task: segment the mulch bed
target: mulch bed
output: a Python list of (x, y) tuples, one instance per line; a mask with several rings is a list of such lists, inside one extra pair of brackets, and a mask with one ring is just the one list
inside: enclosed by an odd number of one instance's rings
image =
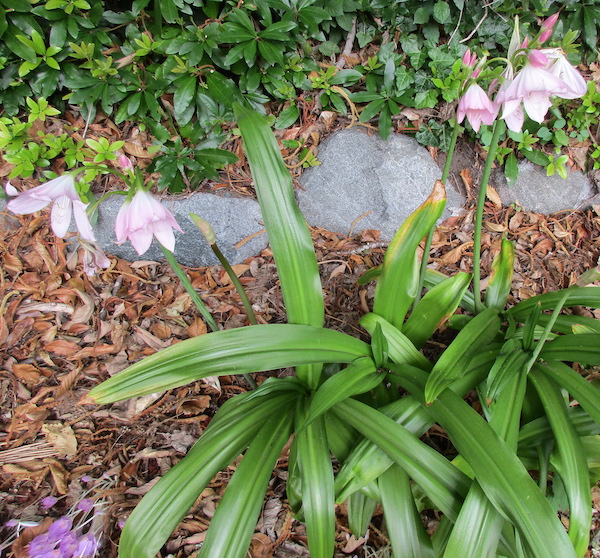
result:
[[(146, 261), (128, 262), (111, 256), (111, 266), (90, 279), (82, 272), (73, 241), (53, 238), (46, 211), (41, 215), (17, 217), (18, 228), (3, 218), (0, 234), (0, 525), (13, 518), (40, 522), (46, 515), (57, 516), (83, 494), (82, 475), (108, 479), (100, 495), (108, 500), (103, 557), (115, 557), (122, 522), (159, 476), (179, 461), (226, 399), (249, 388), (243, 378), (222, 375), (217, 382), (199, 382), (164, 393), (104, 407), (80, 405), (79, 401), (98, 383), (145, 356), (185, 339), (206, 333), (206, 326), (196, 315), (193, 304), (167, 264)], [(488, 271), (503, 234), (516, 243), (515, 274), (510, 304), (550, 290), (567, 287), (600, 257), (600, 207), (548, 216), (525, 212), (516, 208), (502, 208), (490, 201), (485, 210), (482, 267)], [(326, 326), (356, 336), (364, 336), (357, 319), (372, 307), (374, 284), (358, 286), (356, 281), (364, 272), (382, 262), (385, 246), (376, 232), (368, 230), (348, 237), (313, 227), (312, 232), (325, 293)], [(254, 558), (307, 557), (305, 528), (293, 519), (285, 500), (286, 456), (284, 451), (275, 470), (252, 544)], [(446, 220), (437, 228), (430, 256), (433, 267), (448, 274), (471, 270), (474, 205), (472, 197), (463, 215)], [(235, 267), (263, 324), (286, 321), (273, 260), (269, 249)], [(187, 269), (192, 282), (223, 328), (241, 327), (247, 323), (239, 296), (220, 266)], [(192, 555), (201, 541), (230, 475), (235, 469), (235, 463), (215, 478), (165, 547), (175, 558)], [(369, 541), (355, 540), (348, 531), (345, 506), (339, 506), (336, 556), (370, 556), (387, 542), (380, 515), (375, 516)], [(242, 163), (223, 174), (223, 184), (241, 194), (252, 194), (248, 170)], [(41, 511), (40, 500), (49, 495), (66, 495), (56, 509)], [(600, 493), (595, 492), (595, 530), (600, 522)], [(467, 172), (461, 176), (469, 192), (472, 182)], [(592, 316), (590, 309), (577, 308), (573, 311)], [(258, 384), (268, 375), (255, 374)]]

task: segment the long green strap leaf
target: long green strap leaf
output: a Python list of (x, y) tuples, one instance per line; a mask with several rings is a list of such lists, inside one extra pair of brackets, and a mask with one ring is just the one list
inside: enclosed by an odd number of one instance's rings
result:
[(471, 280), (471, 274), (460, 272), (454, 276), (446, 279), (428, 291), (420, 301), (416, 304), (401, 331), (411, 340), (415, 347), (421, 348), (430, 337), (447, 318), (454, 313), (463, 299)]
[(287, 324), (268, 324), (215, 332), (182, 341), (134, 364), (91, 390), (86, 400), (102, 404), (174, 388), (208, 376), (257, 372), (304, 364), (327, 362), (351, 362), (357, 358), (370, 355), (370, 348), (366, 343), (337, 331), (317, 327)]
[[(518, 320), (523, 320), (529, 316), (531, 309), (539, 303), (542, 311), (552, 309), (561, 299), (563, 295), (563, 291), (555, 291), (530, 298), (517, 304), (506, 312), (507, 314)], [(600, 287), (580, 287), (582, 288), (569, 289), (569, 294), (564, 304), (564, 307), (581, 306), (587, 306), (596, 308), (600, 307)]]
[(145, 495), (129, 517), (121, 536), (119, 550), (119, 558), (153, 558), (164, 544), (213, 477), (244, 451), (262, 424), (273, 416), (285, 412), (293, 403), (294, 393), (273, 398), (268, 398), (263, 401), (254, 400), (250, 405), (245, 400), (247, 394), (234, 397), (224, 404), (200, 439), (180, 462), (167, 472), (151, 490)]
[(436, 506), (453, 520), (457, 517), (464, 498), (468, 491), (471, 481), (445, 458), (417, 438), (402, 426), (372, 407), (353, 399), (347, 399), (337, 404), (332, 410), (338, 417), (348, 423), (383, 450), (414, 479)]
[(497, 335), (501, 323), (498, 314), (498, 310), (494, 308), (488, 308), (473, 318), (458, 334), (436, 363), (428, 378), (425, 390), (425, 396), (427, 403), (431, 402), (447, 387), (464, 375), (465, 369), (457, 364), (470, 355), (474, 355), (487, 347)]
[(558, 361), (562, 360), (594, 365), (600, 365), (600, 333), (586, 333), (584, 334), (571, 334), (559, 336), (549, 342), (545, 343), (539, 354), (544, 360), (554, 360)]
[(370, 523), (374, 512), (378, 504), (377, 500), (368, 497), (360, 492), (354, 492), (346, 501), (348, 517), (348, 524), (352, 533), (357, 539), (366, 535)]
[(446, 201), (445, 188), (443, 182), (437, 180), (428, 199), (408, 217), (393, 238), (386, 252), (381, 275), (377, 284), (373, 311), (397, 327), (401, 328), (408, 309), (416, 298), (419, 285), (419, 266), (416, 257), (416, 248), (442, 214)]
[(485, 295), (485, 302), (487, 307), (494, 307), (501, 311), (505, 308), (508, 297), (511, 291), (514, 266), (514, 247), (513, 243), (505, 238), (502, 238), (501, 245), (501, 249), (492, 262), (492, 269)]
[(569, 502), (569, 534), (577, 555), (581, 558), (586, 553), (589, 542), (589, 532), (592, 519), (592, 506), (589, 475), (586, 455), (580, 439), (570, 422), (565, 401), (557, 384), (535, 366), (529, 377), (543, 403), (546, 415), (549, 420), (557, 447), (558, 461), (557, 466), (566, 490)]
[(536, 364), (534, 368), (551, 378), (556, 383), (569, 392), (578, 402), (581, 407), (600, 425), (600, 389), (594, 385), (588, 382), (579, 374), (569, 366), (562, 362), (556, 361), (549, 361), (543, 364)]
[[(575, 558), (574, 550), (565, 531), (548, 501), (520, 462), (516, 455), (476, 411), (452, 391), (447, 389), (438, 395), (437, 399), (429, 405), (429, 410), (437, 421), (447, 432), (456, 448), (471, 467), (477, 480), (487, 497), (497, 509), (515, 525), (536, 558), (545, 558), (549, 556), (561, 556), (561, 558)], [(422, 392), (414, 394), (424, 401), (424, 390), (427, 379), (427, 373), (421, 373)]]
[(344, 369), (330, 377), (321, 385), (313, 397), (303, 426), (305, 426), (324, 413), (338, 402), (349, 397), (367, 392), (379, 385), (385, 377), (385, 373), (378, 373), (375, 365), (372, 359), (368, 357), (363, 357), (352, 362)]
[(292, 430), (294, 405), (289, 405), (287, 409), (282, 409), (268, 419), (263, 421), (257, 434), (251, 443), (236, 471), (229, 482), (228, 486), (212, 520), (198, 558), (245, 558), (263, 503), (265, 493), (274, 467), (284, 446), (287, 442)]
[[(314, 420), (298, 433), (297, 449), (302, 481), (302, 498), (304, 515), (307, 531), (310, 554), (311, 558), (331, 558), (334, 552), (335, 532), (336, 527), (335, 522), (334, 478), (323, 415)], [(302, 408), (298, 413), (304, 415)]]
[(405, 558), (434, 558), (431, 541), (425, 530), (423, 523), (415, 505), (410, 483), (410, 479), (406, 472), (397, 465), (394, 465), (382, 474), (378, 481), (388, 533), (395, 556)]
[[(295, 324), (322, 326), (324, 319), (324, 303), (317, 261), (310, 233), (305, 220), (299, 209), (294, 197), (293, 181), (289, 172), (285, 165), (275, 138), (264, 117), (235, 103), (234, 109), (253, 177), (256, 191), (268, 237), (279, 275), (283, 297), (289, 322)], [(302, 379), (313, 389), (317, 386), (320, 374), (320, 365), (298, 369), (298, 376)]]

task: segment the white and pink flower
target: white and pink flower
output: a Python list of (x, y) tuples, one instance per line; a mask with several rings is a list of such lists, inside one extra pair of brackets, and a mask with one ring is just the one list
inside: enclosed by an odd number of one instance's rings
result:
[(124, 202), (117, 216), (115, 225), (116, 239), (119, 245), (129, 239), (140, 256), (149, 249), (154, 236), (166, 248), (173, 252), (175, 243), (174, 229), (183, 232), (171, 212), (167, 209), (149, 193), (143, 190), (138, 190), (132, 199)]
[(474, 131), (478, 133), (481, 124), (491, 125), (494, 121), (497, 115), (498, 111), (483, 89), (478, 84), (472, 84), (468, 89), (459, 102), (457, 117), (460, 124), (466, 116)]
[(37, 212), (52, 204), (51, 215), (51, 226), (54, 233), (57, 237), (64, 238), (68, 231), (72, 215), (74, 215), (77, 227), (82, 238), (91, 241), (95, 241), (95, 237), (86, 212), (88, 204), (82, 202), (76, 190), (72, 174), (65, 174), (48, 182), (20, 193), (9, 182), (6, 186), (6, 191), (9, 196), (15, 196), (7, 205), (8, 209), (16, 214), (22, 215)]

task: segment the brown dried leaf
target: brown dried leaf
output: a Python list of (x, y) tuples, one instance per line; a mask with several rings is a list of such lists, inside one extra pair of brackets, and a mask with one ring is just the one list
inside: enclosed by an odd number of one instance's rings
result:
[(93, 315), (94, 314), (95, 306), (94, 302), (91, 296), (84, 292), (77, 290), (75, 292), (82, 302), (82, 306), (77, 307), (73, 313), (70, 323), (78, 323), (87, 324)]
[(129, 142), (125, 142), (123, 149), (126, 153), (133, 156), (137, 158), (153, 158), (155, 154), (152, 154), (137, 143)]
[(199, 317), (195, 317), (194, 321), (189, 325), (187, 329), (187, 333), (189, 337), (194, 337), (206, 334), (207, 332), (207, 326), (205, 322), (201, 319)]
[(62, 339), (57, 339), (45, 345), (46, 350), (64, 357), (69, 357), (74, 355), (80, 350), (80, 346), (76, 343)]
[(17, 274), (23, 272), (23, 265), (21, 259), (15, 255), (8, 252), (3, 255), (4, 260), (3, 261), (3, 268), (11, 274)]
[(41, 375), (39, 370), (34, 365), (25, 363), (17, 363), (12, 366), (12, 371), (19, 380), (23, 382), (29, 387), (35, 385), (39, 380)]
[(473, 242), (471, 241), (460, 245), (445, 254), (441, 256), (440, 260), (445, 264), (455, 264), (463, 257), (463, 253), (469, 248), (473, 246)]
[(497, 191), (490, 185), (487, 186), (486, 194), (488, 199), (490, 199), (494, 205), (497, 209), (501, 209), (502, 207), (502, 201)]
[(68, 490), (69, 473), (58, 460), (51, 458), (47, 458), (43, 461), (47, 463), (50, 469), (50, 472), (54, 481), (57, 492), (62, 495), (66, 494)]
[(45, 434), (47, 442), (55, 448), (59, 455), (66, 457), (71, 457), (77, 454), (77, 440), (71, 426), (63, 424), (59, 422), (53, 422), (51, 423), (45, 423), (42, 427), (42, 432)]

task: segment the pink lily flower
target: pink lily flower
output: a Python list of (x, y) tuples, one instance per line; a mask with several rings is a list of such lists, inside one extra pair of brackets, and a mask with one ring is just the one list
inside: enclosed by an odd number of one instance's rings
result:
[(66, 237), (73, 213), (77, 227), (82, 238), (91, 241), (95, 241), (95, 237), (86, 212), (88, 205), (82, 202), (75, 188), (74, 180), (72, 174), (65, 174), (46, 183), (20, 193), (9, 182), (6, 187), (7, 194), (16, 197), (7, 203), (7, 208), (14, 213), (21, 215), (33, 213), (43, 209), (52, 203), (51, 216), (51, 228), (57, 237), (62, 238)]
[(478, 84), (472, 84), (468, 89), (459, 102), (457, 114), (458, 122), (461, 123), (466, 116), (474, 131), (478, 132), (482, 122), (487, 125), (491, 125), (497, 116), (498, 110), (490, 100), (484, 90)]
[(503, 105), (503, 111), (502, 118), (506, 120), (516, 113), (522, 102), (529, 117), (538, 123), (542, 123), (551, 104), (550, 97), (554, 95), (562, 96), (568, 92), (568, 86), (564, 81), (543, 68), (544, 60), (548, 61), (545, 56), (540, 56), (538, 51), (533, 51), (529, 57), (529, 62), (499, 94), (496, 102)]
[(581, 98), (587, 91), (587, 85), (585, 80), (573, 65), (569, 63), (561, 49), (554, 48), (552, 49), (542, 49), (542, 53), (546, 56), (547, 62), (544, 68), (553, 75), (563, 81), (566, 86), (566, 92), (559, 95), (563, 99), (572, 99)]
[(143, 190), (138, 190), (131, 200), (124, 202), (116, 218), (115, 228), (117, 243), (121, 244), (129, 239), (137, 252), (140, 256), (147, 251), (151, 244), (153, 236), (167, 249), (174, 252), (175, 239), (173, 229), (183, 232), (171, 212), (167, 209), (149, 193)]

